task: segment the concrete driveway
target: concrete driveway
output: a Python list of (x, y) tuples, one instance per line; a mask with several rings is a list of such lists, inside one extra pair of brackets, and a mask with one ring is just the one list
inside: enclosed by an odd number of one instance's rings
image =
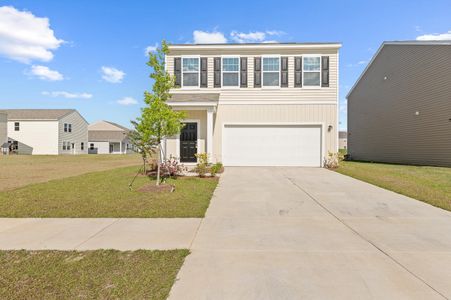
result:
[(323, 299), (442, 299), (451, 298), (451, 213), (409, 198), (324, 169), (310, 168), (227, 168), (221, 179), (207, 214), (200, 226), (192, 246), (192, 254), (188, 256), (171, 291), (170, 299), (300, 299), (304, 298)]

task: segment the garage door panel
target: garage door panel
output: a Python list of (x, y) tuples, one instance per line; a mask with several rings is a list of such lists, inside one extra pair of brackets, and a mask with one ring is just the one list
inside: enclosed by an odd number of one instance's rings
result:
[(223, 161), (226, 166), (312, 166), (317, 167), (321, 165), (321, 127), (317, 126), (309, 126), (287, 125), (280, 126), (268, 125), (225, 125), (223, 135)]

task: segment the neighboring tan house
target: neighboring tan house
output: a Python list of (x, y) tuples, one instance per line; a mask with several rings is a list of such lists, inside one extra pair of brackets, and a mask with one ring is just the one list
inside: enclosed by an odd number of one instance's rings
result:
[(0, 110), (0, 154), (7, 154), (9, 149), (9, 147), (7, 135), (7, 115), (6, 111), (4, 111)]
[(345, 131), (339, 131), (339, 149), (347, 149), (347, 132)]
[(99, 121), (89, 125), (88, 128), (88, 140), (89, 146), (88, 150), (90, 154), (125, 154), (131, 152), (131, 148), (128, 137), (129, 129), (118, 124), (112, 122), (106, 121)]
[(451, 41), (409, 41), (407, 42), (384, 42), (347, 96), (348, 100), (348, 151), (351, 159), (358, 160), (408, 164), (447, 166), (451, 166)]
[(171, 90), (172, 98), (167, 101), (175, 110), (181, 110), (186, 112), (185, 126), (180, 135), (165, 139), (166, 156), (177, 156), (184, 163), (196, 163), (195, 153), (207, 152), (212, 162), (221, 161), (227, 166), (307, 166), (318, 167), (322, 166), (327, 152), (338, 152), (338, 52), (341, 45), (337, 43), (273, 43), (268, 44), (186, 44), (169, 46), (169, 53), (166, 57), (166, 67), (169, 73), (176, 76), (176, 88)]
[(87, 154), (87, 148), (88, 134), (87, 129), (88, 123), (75, 109), (7, 109), (8, 119), (8, 137), (12, 147), (19, 154), (34, 154), (47, 155), (70, 154)]

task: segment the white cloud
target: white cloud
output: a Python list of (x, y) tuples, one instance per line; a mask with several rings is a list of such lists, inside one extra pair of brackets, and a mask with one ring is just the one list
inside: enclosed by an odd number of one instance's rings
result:
[(0, 9), (0, 55), (24, 63), (29, 63), (34, 60), (44, 61), (46, 62), (53, 59), (53, 55), (52, 51), (57, 49), (64, 41), (55, 37), (54, 33), (50, 26), (48, 18), (42, 18), (34, 16), (31, 12), (24, 11), (20, 11), (11, 6), (2, 6)]
[(195, 30), (193, 33), (193, 39), (195, 44), (202, 44), (227, 43), (227, 39), (224, 35), (223, 33), (215, 31), (211, 32), (203, 31), (199, 30)]
[(102, 78), (106, 81), (113, 83), (121, 83), (125, 75), (126, 74), (122, 71), (112, 67), (101, 66), (102, 74)]
[(139, 102), (135, 99), (131, 97), (125, 97), (116, 101), (118, 104), (126, 106), (130, 105), (134, 105), (138, 103)]
[(230, 34), (232, 40), (238, 43), (275, 43), (278, 41), (272, 40), (266, 40), (268, 36), (280, 36), (285, 34), (285, 32), (277, 30), (269, 30), (264, 32), (260, 31), (248, 32), (249, 33), (234, 31), (233, 30)]
[(145, 56), (148, 56), (149, 52), (155, 52), (157, 49), (159, 45), (157, 44), (159, 43), (155, 43), (154, 46), (147, 46), (145, 49)]
[(43, 94), (42, 95), (58, 98), (78, 99), (88, 99), (92, 98), (93, 95), (88, 93), (72, 93), (64, 91), (55, 91), (49, 92), (45, 91), (41, 93)]
[(246, 33), (234, 31), (233, 30), (230, 34), (231, 38), (236, 42), (240, 43), (244, 43), (261, 42), (265, 40), (266, 34), (263, 32), (252, 32)]
[(56, 70), (52, 70), (45, 66), (39, 65), (33, 65), (30, 70), (26, 72), (27, 74), (31, 76), (35, 76), (42, 80), (55, 81), (59, 81), (64, 79), (64, 76)]
[(430, 34), (421, 35), (416, 38), (416, 40), (423, 41), (443, 40), (451, 40), (451, 30), (447, 31), (449, 32), (442, 33)]

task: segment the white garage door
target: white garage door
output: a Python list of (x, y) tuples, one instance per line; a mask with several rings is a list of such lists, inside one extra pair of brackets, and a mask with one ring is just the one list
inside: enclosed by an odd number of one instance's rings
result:
[(225, 125), (223, 135), (222, 158), (225, 166), (304, 166), (317, 167), (321, 166), (321, 126), (279, 125)]

